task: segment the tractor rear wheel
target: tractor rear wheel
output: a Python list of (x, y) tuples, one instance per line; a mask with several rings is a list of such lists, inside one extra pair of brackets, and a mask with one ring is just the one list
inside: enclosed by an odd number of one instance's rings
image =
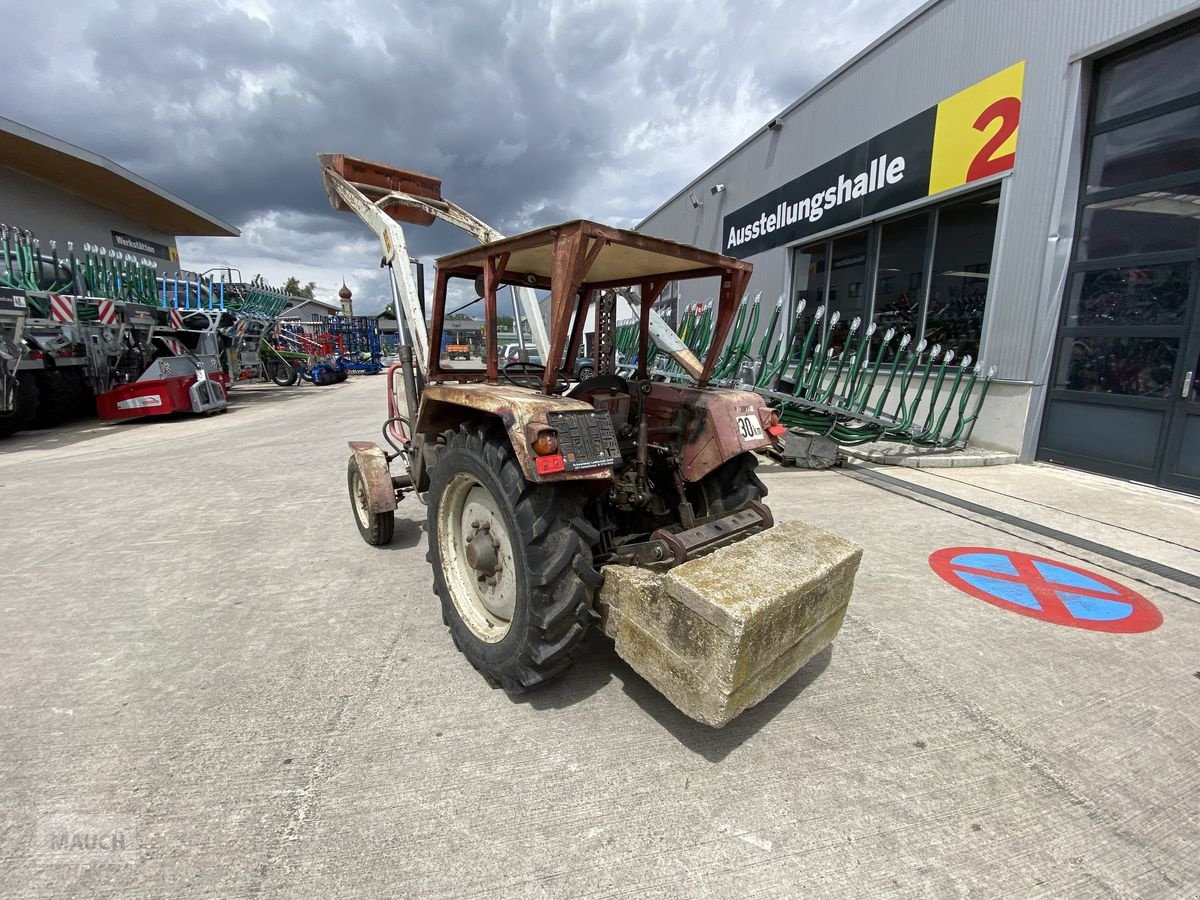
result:
[(758, 459), (754, 453), (745, 452), (728, 460), (698, 482), (690, 486), (689, 499), (692, 503), (698, 520), (708, 520), (729, 515), (752, 501), (762, 501), (769, 491), (756, 474)]
[(431, 473), (427, 529), (435, 592), (441, 600), (444, 620), (456, 646), (491, 684), (515, 694), (559, 676), (570, 665), (589, 626), (597, 619), (592, 607), (593, 593), (603, 579), (592, 563), (592, 547), (600, 535), (583, 516), (583, 498), (573, 486), (538, 485), (527, 482), (504, 433), (466, 425), (450, 433)]

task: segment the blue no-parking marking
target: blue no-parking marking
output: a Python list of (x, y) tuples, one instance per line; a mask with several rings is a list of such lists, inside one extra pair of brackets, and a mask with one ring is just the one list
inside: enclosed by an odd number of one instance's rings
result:
[(1151, 631), (1163, 623), (1161, 612), (1143, 596), (1106, 577), (1064, 562), (1001, 549), (973, 547), (953, 547), (936, 551), (929, 558), (930, 565), (940, 577), (963, 592), (1003, 609), (1028, 617), (1070, 627), (1114, 633), (1133, 633)]

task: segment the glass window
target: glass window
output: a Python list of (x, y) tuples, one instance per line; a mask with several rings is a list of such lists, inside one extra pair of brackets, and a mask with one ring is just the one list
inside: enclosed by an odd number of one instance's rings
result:
[(925, 253), (930, 215), (923, 213), (884, 224), (881, 229), (874, 309), (874, 319), (879, 337), (890, 328), (895, 329), (897, 337), (906, 333), (915, 334), (919, 326), (919, 309), (925, 264)]
[(990, 193), (944, 207), (939, 213), (925, 332), (929, 345), (940, 344), (943, 350), (953, 350), (958, 358), (968, 355), (978, 359), (983, 318), (988, 289), (998, 207), (998, 193)]
[(1079, 247), (1079, 259), (1098, 259), (1146, 253), (1197, 249), (1200, 245), (1200, 182), (1162, 191), (1146, 191), (1127, 197), (1087, 205), (1084, 210)]
[(1098, 67), (1096, 87), (1096, 123), (1102, 122), (1184, 96), (1200, 90), (1200, 32), (1196, 32), (1109, 63), (1103, 63)]
[(443, 328), (438, 362), (443, 370), (480, 371), (486, 367), (485, 353), (484, 300), (476, 294), (474, 281), (466, 278), (455, 277), (448, 280)]
[(867, 270), (868, 233), (864, 231), (835, 239), (832, 243), (829, 306), (826, 318), (835, 311), (840, 313), (840, 319), (830, 338), (829, 347), (839, 353), (849, 334), (850, 324), (855, 317), (863, 318), (865, 313), (865, 298), (863, 288)]
[(795, 252), (793, 263), (793, 315), (801, 302), (805, 301), (805, 307), (797, 325), (793, 340), (792, 353), (798, 353), (813, 322), (816, 309), (825, 302), (825, 284), (827, 268), (827, 241), (820, 244), (799, 248)]
[(824, 302), (824, 294), (826, 274), (826, 242), (817, 245), (798, 249), (795, 254), (794, 263), (794, 281), (793, 286), (794, 304), (798, 305), (801, 300), (806, 301), (806, 310), (810, 313)]
[(1060, 340), (1056, 382), (1055, 387), (1068, 390), (1149, 397), (1167, 397), (1170, 393), (1178, 348), (1178, 340), (1166, 338), (1115, 337), (1065, 337)]
[(1200, 105), (1146, 120), (1097, 135), (1092, 141), (1087, 182), (1087, 191), (1105, 190), (1200, 169)]
[(1124, 267), (1076, 273), (1069, 293), (1066, 326), (1174, 325), (1183, 323), (1186, 312), (1191, 280), (1191, 265), (1186, 262), (1165, 265)]

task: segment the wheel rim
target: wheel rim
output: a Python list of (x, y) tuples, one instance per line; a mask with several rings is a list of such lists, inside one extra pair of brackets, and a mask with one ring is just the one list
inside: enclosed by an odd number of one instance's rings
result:
[(437, 521), (437, 536), (442, 568), (450, 598), (464, 623), (482, 642), (493, 643), (501, 641), (509, 632), (516, 607), (517, 589), (512, 543), (502, 512), (494, 497), (478, 480), (468, 473), (459, 471), (450, 479), (439, 502)]
[(353, 488), (351, 492), (352, 505), (357, 519), (363, 529), (369, 529), (371, 524), (371, 514), (369, 508), (367, 491), (365, 482), (360, 471), (356, 468), (353, 477)]

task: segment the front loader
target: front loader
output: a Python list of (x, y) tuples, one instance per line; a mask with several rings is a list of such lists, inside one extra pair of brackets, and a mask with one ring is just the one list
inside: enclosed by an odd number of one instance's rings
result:
[[(430, 319), (398, 302), (406, 342), (388, 375), (389, 415), (383, 432), (390, 449), (353, 441), (347, 483), (358, 528), (368, 544), (390, 541), (397, 504), (411, 493), (425, 503), (433, 586), (455, 646), (490, 683), (516, 693), (549, 682), (568, 667), (590, 627), (598, 626), (614, 639), (617, 652), (689, 716), (718, 727), (770, 693), (833, 639), (845, 613), (861, 551), (847, 542), (801, 523), (774, 525), (755, 456), (782, 432), (777, 415), (754, 393), (708, 386), (715, 355), (694, 363), (695, 384), (655, 382), (648, 372), (652, 306), (669, 283), (689, 279), (715, 279), (719, 296), (713, 347), (724, 342), (751, 273), (750, 264), (712, 252), (587, 221), (572, 221), (439, 258)], [(501, 361), (497, 341), (497, 291), (507, 286), (550, 292), (542, 364)], [(485, 333), (483, 359), (455, 360), (445, 348), (449, 298), (478, 293)], [(629, 378), (616, 374), (616, 290), (633, 299), (640, 318), (637, 366)], [(577, 383), (566, 380), (595, 306), (595, 375)], [(337, 188), (336, 171), (326, 166), (327, 187)]]

